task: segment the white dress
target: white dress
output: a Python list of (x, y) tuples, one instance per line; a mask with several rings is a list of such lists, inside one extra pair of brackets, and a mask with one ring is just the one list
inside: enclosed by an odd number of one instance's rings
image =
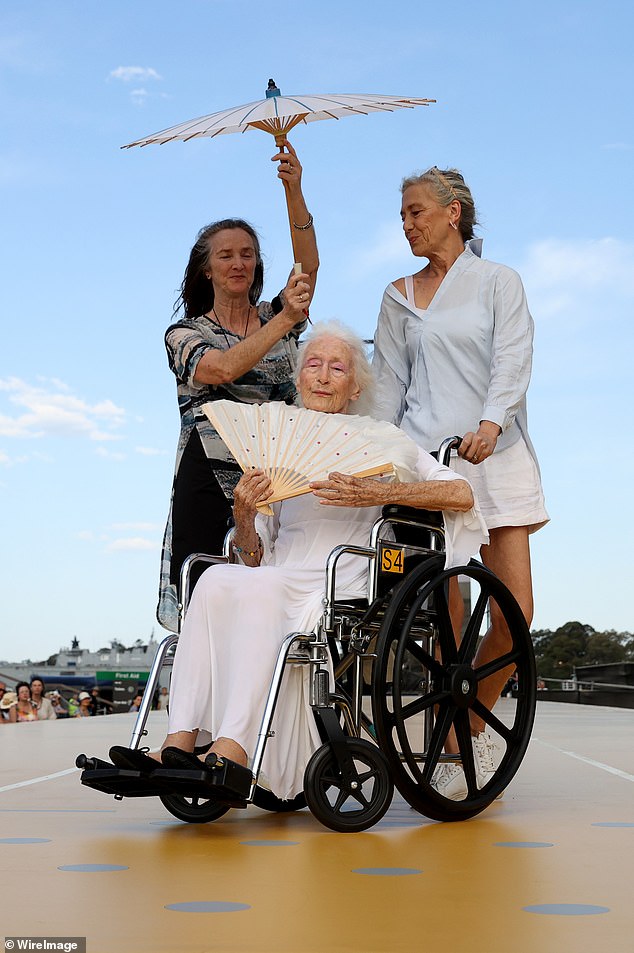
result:
[[(265, 548), (261, 566), (253, 568), (238, 564), (212, 566), (204, 572), (196, 586), (177, 647), (170, 691), (169, 732), (200, 730), (199, 742), (223, 736), (235, 740), (252, 756), (280, 643), (292, 631), (311, 631), (321, 615), (327, 556), (339, 544), (368, 545), (370, 529), (380, 512), (379, 507), (347, 508), (324, 506), (311, 494), (274, 504), (274, 517), (257, 517), (257, 527)], [(303, 772), (310, 755), (321, 743), (309, 701), (309, 665), (287, 665), (272, 727), (276, 734), (268, 741), (262, 768), (274, 794), (288, 800), (303, 790)], [(464, 562), (486, 539), (486, 529), (477, 508), (465, 514), (446, 514), (449, 562)], [(340, 559), (337, 569), (337, 595), (351, 597), (365, 595), (369, 560), (347, 555)], [(421, 451), (418, 469), (421, 479), (454, 479), (458, 476)]]

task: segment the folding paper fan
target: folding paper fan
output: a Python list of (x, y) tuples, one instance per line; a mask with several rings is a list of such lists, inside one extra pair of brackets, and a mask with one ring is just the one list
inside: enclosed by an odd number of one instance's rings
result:
[(243, 470), (262, 468), (272, 482), (272, 495), (258, 508), (263, 512), (271, 512), (268, 504), (309, 492), (309, 482), (325, 478), (332, 471), (363, 477), (385, 475), (396, 476), (404, 482), (416, 480), (415, 468), (418, 451), (416, 445), (397, 427), (362, 416), (323, 413), (275, 402), (260, 404), (245, 404), (224, 400), (202, 404), (203, 410)]

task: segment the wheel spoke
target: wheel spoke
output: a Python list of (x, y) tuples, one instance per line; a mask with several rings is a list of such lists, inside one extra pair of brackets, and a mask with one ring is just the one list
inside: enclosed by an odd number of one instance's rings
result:
[(339, 793), (335, 803), (332, 808), (335, 814), (340, 813), (341, 809), (349, 797), (348, 792), (342, 789), (339, 789)]
[(489, 709), (477, 699), (473, 703), (472, 709), (474, 713), (481, 717), (484, 722), (506, 740), (507, 743), (513, 740), (515, 735), (514, 729), (508, 727)]
[(440, 662), (437, 660), (416, 641), (412, 635), (407, 639), (406, 647), (406, 651), (410, 654), (434, 675), (438, 677), (442, 676), (444, 669)]
[(457, 649), (454, 631), (449, 612), (449, 608), (446, 589), (446, 585), (444, 584), (434, 589), (434, 605), (437, 614), (438, 628), (438, 641), (440, 646), (442, 662), (445, 666), (453, 664), (457, 661)]
[(360, 788), (354, 791), (347, 792), (347, 796), (355, 800), (360, 804), (362, 809), (368, 809), (370, 805), (370, 801), (366, 797), (363, 792), (364, 791)]
[(357, 779), (359, 783), (363, 785), (369, 780), (374, 780), (377, 776), (377, 770), (370, 767), (368, 769), (363, 775), (357, 771)]
[(399, 717), (404, 721), (419, 714), (428, 709), (443, 702), (447, 699), (447, 692), (434, 691), (426, 694), (418, 698), (399, 709)]
[(341, 782), (341, 776), (338, 774), (331, 774), (325, 770), (322, 776), (322, 783), (329, 786), (333, 787), (337, 787)]
[(458, 662), (461, 664), (469, 663), (475, 655), (479, 634), (489, 598), (488, 592), (483, 588), (481, 591), (467, 625), (465, 631), (458, 653)]
[(462, 764), (469, 793), (472, 795), (477, 792), (476, 776), (474, 756), (471, 731), (469, 718), (467, 710), (458, 710), (454, 723)]
[(507, 653), (479, 666), (475, 670), (475, 674), (478, 682), (482, 681), (521, 660), (522, 653), (519, 647)]
[(423, 774), (424, 779), (430, 783), (432, 775), (442, 752), (456, 711), (456, 707), (447, 702), (441, 706), (432, 731), (427, 753)]

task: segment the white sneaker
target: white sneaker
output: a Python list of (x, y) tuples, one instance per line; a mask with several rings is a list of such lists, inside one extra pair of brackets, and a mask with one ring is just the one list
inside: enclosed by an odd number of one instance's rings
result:
[[(477, 784), (479, 789), (483, 788), (491, 779), (496, 771), (496, 767), (493, 755), (496, 747), (488, 734), (484, 730), (472, 738), (472, 740), (477, 777)], [(495, 797), (500, 800), (504, 793), (503, 791)]]
[(478, 775), (479, 787), (483, 786), (490, 778), (495, 771), (495, 765), (493, 755), (495, 747), (490, 738), (484, 730), (477, 735), (473, 736), (472, 740), (476, 769)]
[(455, 800), (463, 800), (467, 795), (467, 786), (463, 768), (459, 765), (455, 763), (443, 763), (436, 768), (432, 780), (432, 787), (442, 796), (448, 799)]

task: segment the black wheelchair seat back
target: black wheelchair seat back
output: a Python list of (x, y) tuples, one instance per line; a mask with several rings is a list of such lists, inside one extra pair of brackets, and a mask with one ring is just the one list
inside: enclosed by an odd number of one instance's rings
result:
[(444, 525), (442, 513), (395, 505), (383, 506), (381, 519), (375, 527), (377, 554), (374, 567), (374, 597), (381, 597), (417, 566), (431, 556), (444, 552)]

